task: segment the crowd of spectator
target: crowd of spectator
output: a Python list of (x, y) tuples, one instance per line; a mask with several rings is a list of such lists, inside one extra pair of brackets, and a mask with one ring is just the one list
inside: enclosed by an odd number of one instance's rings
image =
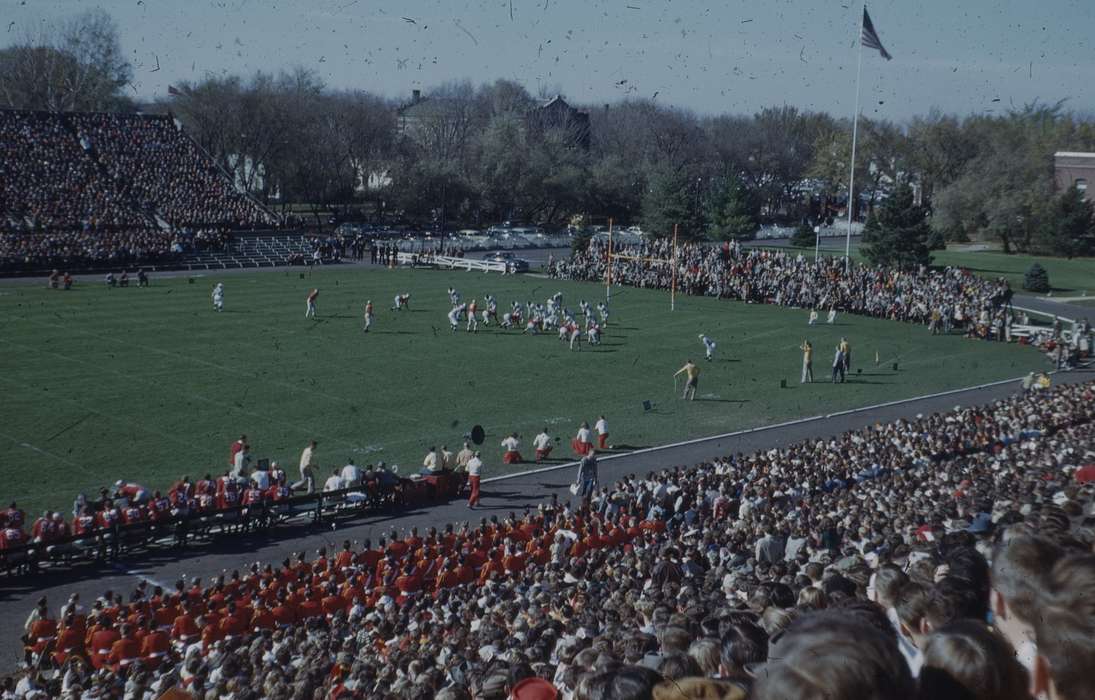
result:
[(87, 224), (94, 228), (114, 226), (146, 226), (152, 223), (146, 216), (129, 210), (120, 191), (109, 183), (103, 182), (95, 162), (83, 152), (68, 123), (61, 117), (28, 112), (0, 111), (0, 171), (5, 175), (0, 181), (0, 222), (7, 228), (27, 228), (28, 221), (38, 228), (75, 228)]
[(78, 113), (69, 115), (70, 124), (75, 127), (82, 148), (95, 157), (108, 178), (121, 184), (125, 194), (135, 209), (152, 210), (173, 226), (210, 226), (251, 227), (274, 224), (273, 218), (253, 201), (236, 190), (233, 184), (182, 130), (180, 125), (169, 116), (130, 115), (111, 113)]
[(183, 246), (221, 242), (228, 230), (275, 225), (273, 215), (236, 189), (230, 180), (169, 115), (92, 113), (52, 113), (0, 110), (0, 227), (0, 265), (59, 265), (141, 260), (150, 261), (179, 252)]
[[(815, 260), (800, 253), (744, 248), (735, 242), (718, 246), (688, 243), (678, 246), (675, 265), (664, 261), (673, 260), (672, 242), (662, 239), (636, 246), (614, 247), (613, 253), (628, 257), (613, 258), (611, 269), (612, 284), (667, 289), (674, 283), (680, 293), (820, 310), (831, 310), (928, 325), (935, 314), (949, 328), (953, 326), (982, 337), (1003, 337), (1004, 324), (1010, 322), (1007, 302), (1012, 296), (1006, 280), (989, 280), (958, 268), (908, 271), (851, 263), (847, 266), (842, 258), (825, 256)], [(586, 250), (576, 252), (571, 258), (554, 262), (550, 274), (560, 278), (605, 282), (608, 275), (608, 244), (593, 240)]]
[(1074, 700), (1091, 697), (1090, 669), (1095, 662), (1095, 384), (1088, 382), (1023, 394), (991, 404), (877, 425), (826, 439), (623, 478), (574, 506), (553, 500), (528, 513), (381, 537), (220, 576), (161, 588), (142, 583), (132, 592), (108, 591), (86, 605), (74, 596), (57, 609), (42, 600), (25, 625), (29, 671), (7, 691), (11, 697), (151, 698), (175, 685), (195, 698), (574, 698), (578, 700), (859, 698), (1016, 700), (1033, 697)]
[(120, 228), (111, 230), (66, 230), (37, 232), (25, 231), (0, 234), (0, 265), (6, 268), (39, 267), (77, 268), (95, 263), (110, 264), (124, 264), (138, 259), (152, 261), (170, 254), (171, 233), (153, 228)]

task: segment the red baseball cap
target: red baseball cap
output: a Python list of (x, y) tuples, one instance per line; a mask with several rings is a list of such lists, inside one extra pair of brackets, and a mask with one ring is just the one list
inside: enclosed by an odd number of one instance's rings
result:
[(516, 685), (512, 690), (510, 696), (510, 700), (556, 700), (560, 697), (558, 691), (554, 685), (548, 681), (544, 679), (536, 677), (531, 677), (523, 680)]

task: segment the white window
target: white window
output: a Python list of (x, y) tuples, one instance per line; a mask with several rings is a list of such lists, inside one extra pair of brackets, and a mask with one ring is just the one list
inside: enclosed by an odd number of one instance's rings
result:
[(1075, 187), (1082, 192), (1086, 192), (1088, 184), (1086, 179), (1082, 178), (1077, 178), (1074, 182)]

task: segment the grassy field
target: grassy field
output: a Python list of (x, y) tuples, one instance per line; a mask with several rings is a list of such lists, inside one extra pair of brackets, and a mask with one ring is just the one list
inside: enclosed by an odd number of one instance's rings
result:
[[(986, 277), (993, 278), (1004, 277), (1010, 282), (1012, 289), (1018, 293), (1027, 294), (1022, 287), (1025, 273), (1032, 263), (1037, 262), (1047, 270), (1055, 296), (1081, 296), (1085, 289), (1089, 295), (1095, 295), (1095, 258), (1076, 258), (1072, 259), (1016, 254), (1007, 254), (997, 251), (977, 251), (951, 249), (931, 251), (934, 266), (959, 266)], [(860, 243), (852, 245), (852, 258), (860, 262), (867, 262), (860, 250)], [(843, 255), (843, 248), (821, 249), (821, 255)], [(805, 255), (813, 256), (813, 248), (793, 248)]]
[(985, 251), (958, 251), (944, 250), (932, 252), (933, 264), (943, 266), (960, 266), (987, 277), (1005, 277), (1017, 293), (1025, 293), (1022, 288), (1024, 274), (1033, 262), (1038, 262), (1047, 270), (1054, 294), (1061, 296), (1073, 295), (1080, 296), (1085, 290), (1090, 294), (1095, 294), (1095, 258), (1076, 258), (1072, 259), (1013, 254)]
[[(723, 432), (1019, 375), (1043, 363), (1033, 350), (930, 335), (921, 327), (842, 315), (835, 326), (806, 327), (806, 312), (699, 298), (681, 298), (672, 314), (665, 293), (622, 288), (613, 298), (612, 321), (602, 346), (572, 353), (553, 336), (532, 337), (491, 328), (474, 335), (448, 332), (446, 287), (455, 286), (468, 298), (493, 292), (502, 306), (563, 291), (568, 306), (603, 296), (601, 286), (475, 273), (327, 268), (301, 280), (298, 271), (226, 275), (226, 312), (213, 313), (208, 295), (216, 277), (156, 279), (151, 289), (108, 289), (90, 282), (65, 292), (18, 284), (0, 287), (0, 468), (6, 497), (32, 509), (48, 506), (67, 509), (73, 496), (125, 477), (160, 489), (184, 472), (196, 476), (225, 469), (229, 445), (241, 433), (248, 434), (256, 458), (269, 457), (287, 464), (292, 474), (306, 440), (318, 439), (323, 476), (352, 456), (360, 464), (382, 459), (412, 469), (432, 443), (455, 448), (474, 423), (485, 426), (487, 473), (501, 473), (499, 440), (516, 429), (527, 443), (544, 424), (567, 445), (579, 422), (607, 415), (615, 444), (637, 447)], [(856, 374), (848, 384), (799, 386), (800, 343), (806, 334), (814, 341), (816, 378), (826, 380), (834, 345), (842, 334), (851, 340)], [(700, 332), (719, 342), (717, 360), (702, 367), (699, 400), (687, 404), (676, 397), (672, 374), (687, 358), (701, 359)], [(319, 321), (304, 319), (304, 295), (311, 286), (320, 288)], [(367, 297), (376, 303), (375, 332), (361, 332), (360, 311)], [(411, 312), (388, 311), (396, 292), (411, 292)], [(653, 411), (642, 411), (643, 400), (654, 401)]]

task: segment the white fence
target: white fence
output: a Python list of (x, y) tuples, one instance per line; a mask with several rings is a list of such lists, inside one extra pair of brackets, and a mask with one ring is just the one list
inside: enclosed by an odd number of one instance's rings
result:
[(400, 252), (396, 254), (399, 265), (422, 265), (433, 266), (444, 269), (506, 273), (511, 271), (507, 263), (499, 261), (477, 260), (471, 258), (446, 256), (426, 253), (421, 254)]

